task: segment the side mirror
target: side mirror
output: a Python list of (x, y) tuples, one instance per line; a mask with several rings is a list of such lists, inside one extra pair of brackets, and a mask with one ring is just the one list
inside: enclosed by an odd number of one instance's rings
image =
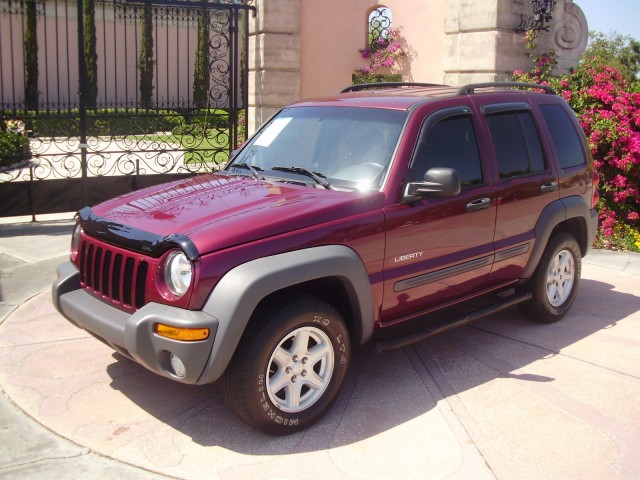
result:
[(410, 202), (422, 197), (440, 197), (453, 196), (459, 194), (461, 187), (459, 175), (455, 169), (439, 167), (435, 167), (426, 171), (423, 182), (411, 182), (406, 185), (404, 193), (404, 202)]

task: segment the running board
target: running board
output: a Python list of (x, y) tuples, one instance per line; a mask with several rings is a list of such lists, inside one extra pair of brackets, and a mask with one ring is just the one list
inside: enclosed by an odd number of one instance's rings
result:
[(532, 299), (532, 294), (528, 292), (504, 299), (499, 298), (491, 303), (491, 305), (471, 311), (461, 316), (453, 318), (444, 322), (437, 323), (421, 330), (404, 335), (387, 339), (380, 339), (376, 341), (375, 348), (377, 353), (381, 353), (386, 351), (404, 347), (427, 338), (467, 324)]

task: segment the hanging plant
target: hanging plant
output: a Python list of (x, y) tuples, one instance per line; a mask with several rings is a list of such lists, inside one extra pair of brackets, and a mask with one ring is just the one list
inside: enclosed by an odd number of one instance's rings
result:
[(393, 73), (393, 69), (397, 69), (401, 60), (406, 54), (401, 39), (402, 26), (397, 28), (387, 28), (384, 33), (380, 35), (366, 48), (359, 51), (362, 58), (368, 61), (368, 64), (356, 71), (353, 77), (354, 83), (365, 83), (385, 81), (400, 81), (402, 77), (400, 73)]

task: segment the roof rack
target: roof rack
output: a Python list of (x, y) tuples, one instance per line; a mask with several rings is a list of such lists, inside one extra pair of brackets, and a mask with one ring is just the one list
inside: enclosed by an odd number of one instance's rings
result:
[(547, 94), (557, 95), (553, 88), (547, 85), (516, 82), (489, 82), (485, 83), (478, 83), (465, 85), (459, 88), (456, 95), (474, 94), (476, 89), (485, 88), (505, 87), (525, 89), (541, 89)]
[(445, 86), (440, 84), (426, 83), (404, 82), (381, 82), (379, 83), (369, 83), (354, 85), (349, 86), (341, 90), (339, 93), (355, 92), (370, 89), (386, 88), (407, 87), (441, 87)]

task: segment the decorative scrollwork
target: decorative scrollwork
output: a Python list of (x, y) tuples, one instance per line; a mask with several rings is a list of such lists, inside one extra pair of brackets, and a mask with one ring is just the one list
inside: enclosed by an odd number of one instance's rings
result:
[(30, 169), (31, 171), (32, 161), (25, 161), (17, 164), (6, 167), (0, 168), (0, 184), (4, 182), (29, 181), (31, 178)]
[(371, 51), (376, 51), (386, 39), (388, 30), (392, 26), (392, 22), (390, 14), (390, 10), (386, 7), (378, 7), (370, 12), (368, 20), (369, 22), (368, 34), (369, 36), (368, 41), (369, 45), (368, 46)]
[(578, 57), (586, 45), (588, 34), (586, 20), (583, 13), (575, 4), (565, 5), (563, 15), (560, 17), (554, 30), (554, 41), (558, 48), (563, 51), (574, 51), (579, 50)]
[[(0, 15), (21, 15), (21, 16), (26, 14), (26, 2), (23, 0), (6, 0), (0, 3)], [(36, 16), (44, 16), (45, 10), (44, 0), (30, 0), (36, 3)]]

